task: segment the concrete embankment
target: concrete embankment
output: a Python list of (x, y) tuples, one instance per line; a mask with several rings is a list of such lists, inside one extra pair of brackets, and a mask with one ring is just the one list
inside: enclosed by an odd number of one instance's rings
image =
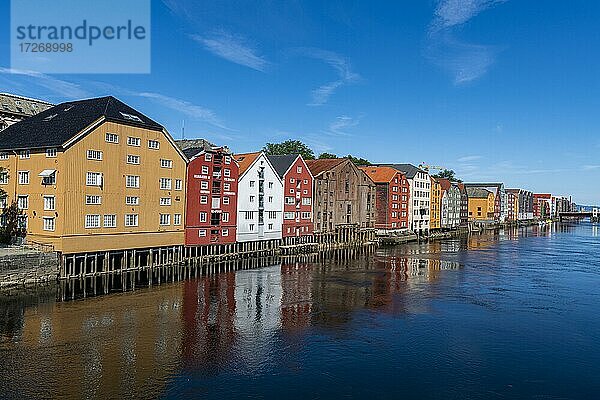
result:
[(0, 288), (6, 288), (19, 286), (39, 284), (51, 282), (55, 282), (57, 278), (59, 270), (59, 259), (57, 253), (52, 252), (48, 253), (41, 252), (21, 247), (4, 247), (0, 249)]

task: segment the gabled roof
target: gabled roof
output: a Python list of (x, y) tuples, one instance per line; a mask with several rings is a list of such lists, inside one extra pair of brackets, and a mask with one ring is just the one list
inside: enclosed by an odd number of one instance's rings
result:
[(43, 111), (53, 106), (53, 104), (40, 100), (25, 97), (7, 93), (0, 93), (0, 113), (5, 113), (17, 115), (24, 117), (31, 116)]
[(253, 153), (243, 153), (234, 155), (234, 158), (237, 162), (239, 166), (239, 172), (240, 178), (244, 174), (263, 152), (255, 152)]
[(422, 172), (423, 173), (428, 174), (427, 172), (411, 164), (379, 164), (382, 166), (388, 166), (396, 169), (404, 173), (408, 179), (413, 179), (418, 172)]
[(310, 160), (306, 160), (307, 167), (308, 167), (312, 175), (315, 177), (322, 173), (330, 170), (336, 167), (342, 163), (348, 161), (349, 163), (349, 160), (345, 158), (338, 158), (334, 159), (324, 159)]
[(449, 180), (445, 178), (438, 178), (438, 181), (440, 185), (442, 190), (446, 191), (450, 189), (452, 185), (452, 182)]
[(112, 96), (103, 97), (63, 103), (53, 107), (8, 127), (0, 133), (0, 150), (32, 149), (50, 147), (59, 147), (68, 142), (94, 123), (102, 118), (106, 120), (153, 130), (165, 131), (161, 125)]
[(487, 199), (490, 193), (491, 194), (493, 193), (492, 192), (484, 188), (474, 187), (467, 187), (466, 190), (467, 190), (467, 194), (469, 198), (482, 198)]
[(363, 171), (376, 183), (389, 183), (400, 171), (394, 168), (386, 166), (362, 166), (358, 167)]
[(175, 143), (179, 147), (189, 160), (203, 152), (216, 151), (222, 151), (227, 154), (231, 154), (231, 152), (227, 146), (220, 147), (204, 139), (187, 139), (183, 140), (176, 140)]
[(267, 155), (267, 157), (273, 166), (278, 175), (282, 178), (284, 178), (284, 176), (291, 166), (296, 160), (300, 156), (297, 154), (290, 155)]

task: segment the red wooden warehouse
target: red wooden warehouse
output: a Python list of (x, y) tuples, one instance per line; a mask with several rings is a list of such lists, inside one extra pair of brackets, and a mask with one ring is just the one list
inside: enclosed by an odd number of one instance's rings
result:
[(184, 153), (189, 160), (187, 168), (187, 194), (185, 228), (185, 245), (225, 244), (236, 243), (237, 202), (239, 167), (227, 147), (217, 147), (205, 141), (195, 140), (192, 147), (182, 147)]
[(310, 235), (313, 231), (313, 207), (312, 203), (313, 193), (313, 177), (301, 155), (269, 155), (269, 160), (284, 183), (284, 195), (282, 237), (288, 237)]
[(376, 219), (375, 228), (385, 230), (401, 230), (408, 229), (409, 213), (409, 184), (404, 174), (394, 168), (385, 166), (365, 166), (360, 167), (371, 179), (376, 185)]

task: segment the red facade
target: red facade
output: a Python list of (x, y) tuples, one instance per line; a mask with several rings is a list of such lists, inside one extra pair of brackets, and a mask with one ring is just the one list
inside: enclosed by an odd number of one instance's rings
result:
[(408, 181), (403, 173), (391, 167), (384, 167), (369, 166), (360, 168), (376, 183), (376, 219), (375, 228), (388, 230), (399, 229), (408, 229), (409, 225), (409, 185)]
[(209, 150), (199, 149), (199, 153), (191, 156), (187, 168), (187, 194), (185, 232), (185, 245), (227, 244), (236, 242), (237, 202), (239, 168), (232, 156), (223, 148), (213, 148)]
[(551, 209), (551, 204), (552, 194), (534, 194), (533, 197), (534, 201), (533, 202), (533, 212), (535, 218), (546, 218), (550, 217)]
[(313, 195), (313, 177), (301, 156), (298, 156), (288, 169), (282, 178), (284, 182), (284, 207), (282, 237), (288, 237), (308, 235), (313, 234), (313, 207), (312, 203)]

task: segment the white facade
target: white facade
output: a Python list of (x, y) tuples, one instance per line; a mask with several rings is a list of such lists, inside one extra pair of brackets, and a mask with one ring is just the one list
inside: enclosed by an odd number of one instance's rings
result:
[(431, 183), (429, 174), (420, 170), (416, 172), (413, 178), (408, 178), (410, 189), (410, 193), (409, 212), (410, 210), (409, 223), (410, 229), (417, 232), (425, 233), (429, 231), (430, 225), (430, 205)]
[(283, 204), (283, 183), (265, 155), (261, 153), (247, 170), (240, 174), (238, 185), (237, 224), (237, 241), (241, 242), (265, 240), (282, 238)]
[(450, 229), (457, 228), (460, 224), (460, 210), (461, 200), (460, 189), (454, 183), (449, 189), (444, 191), (441, 200), (441, 227)]

